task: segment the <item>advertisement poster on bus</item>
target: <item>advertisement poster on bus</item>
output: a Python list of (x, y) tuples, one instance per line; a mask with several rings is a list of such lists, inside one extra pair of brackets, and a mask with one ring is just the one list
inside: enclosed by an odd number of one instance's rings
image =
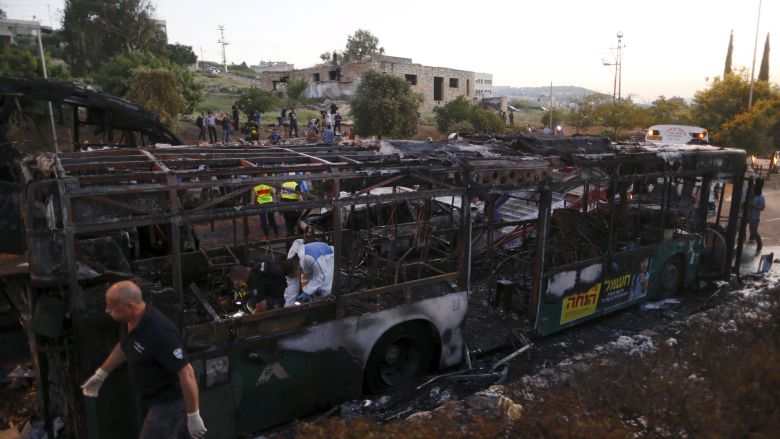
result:
[[(559, 324), (566, 324), (594, 314), (598, 311), (605, 312), (621, 307), (630, 302), (643, 298), (647, 295), (650, 278), (651, 257), (647, 256), (625, 258), (623, 264), (613, 264), (612, 274), (601, 276), (589, 285), (579, 285), (572, 289), (572, 293), (562, 295), (560, 303), (560, 317)], [(576, 276), (580, 279), (585, 276)]]

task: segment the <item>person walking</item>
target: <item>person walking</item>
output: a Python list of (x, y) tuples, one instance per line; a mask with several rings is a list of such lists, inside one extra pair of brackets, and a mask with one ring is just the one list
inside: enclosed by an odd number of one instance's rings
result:
[(260, 111), (256, 109), (254, 112), (253, 116), (256, 127), (258, 131), (258, 134), (260, 131), (261, 115)]
[[(291, 107), (288, 115), (290, 128), (289, 126), (289, 137), (298, 137), (298, 133), (297, 114), (294, 107)], [(293, 136), (293, 132), (295, 133)]]
[(209, 135), (209, 143), (213, 144), (217, 142), (216, 124), (216, 120), (214, 115), (212, 112), (208, 112), (208, 116), (206, 120), (207, 127)]
[[(97, 398), (101, 387), (109, 375), (123, 363), (127, 363), (130, 376), (145, 411), (145, 415), (140, 435), (141, 439), (185, 438), (190, 437), (198, 439), (204, 437), (207, 430), (199, 411), (199, 393), (194, 371), (187, 358), (179, 331), (174, 323), (152, 305), (145, 303), (140, 288), (131, 281), (121, 281), (112, 285), (105, 293), (106, 311), (114, 320), (120, 323), (119, 341), (97, 371), (80, 386), (85, 397)], [(183, 431), (186, 422), (187, 431)]]
[(341, 132), (341, 127), (342, 117), (339, 112), (337, 112), (334, 117), (334, 130), (337, 134)]
[(226, 144), (229, 140), (231, 121), (229, 114), (226, 112), (223, 113), (222, 124), (222, 142)]
[[(262, 205), (273, 203), (274, 201), (273, 187), (262, 183), (252, 188), (256, 196), (256, 200), (257, 204)], [(274, 237), (278, 236), (279, 233), (273, 210), (260, 213), (260, 217), (261, 227), (265, 236), (264, 237), (267, 241), (269, 234), (269, 227), (268, 229), (269, 221), (274, 233)]]
[(199, 129), (198, 140), (205, 140), (206, 124), (206, 122), (203, 111), (198, 116), (196, 120), (196, 125)]
[(759, 178), (755, 183), (753, 196), (747, 197), (748, 203), (747, 217), (746, 218), (749, 228), (749, 242), (757, 244), (755, 253), (759, 255), (762, 249), (762, 238), (758, 232), (758, 228), (760, 221), (761, 212), (765, 209), (766, 205), (764, 196), (762, 195), (764, 180)]
[(238, 132), (239, 130), (239, 111), (238, 106), (234, 104), (232, 107), (232, 119), (234, 131)]
[(509, 126), (512, 127), (514, 126), (514, 111), (512, 110), (510, 110), (509, 115)]

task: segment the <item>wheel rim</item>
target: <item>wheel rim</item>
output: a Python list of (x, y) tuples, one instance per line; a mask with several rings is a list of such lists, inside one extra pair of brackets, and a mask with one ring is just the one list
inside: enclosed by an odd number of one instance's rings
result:
[(410, 338), (401, 338), (390, 344), (383, 354), (379, 366), (379, 375), (384, 382), (390, 386), (402, 385), (407, 383), (416, 378), (422, 366), (422, 353)]

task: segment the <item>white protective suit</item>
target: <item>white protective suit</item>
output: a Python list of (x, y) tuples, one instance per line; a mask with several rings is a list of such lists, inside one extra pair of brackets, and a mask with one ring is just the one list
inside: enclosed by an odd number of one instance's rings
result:
[[(313, 242), (305, 245), (302, 239), (296, 239), (288, 252), (288, 259), (298, 255), (300, 266), (309, 283), (301, 290), (313, 298), (322, 298), (330, 295), (332, 288), (334, 268), (334, 251), (333, 247), (321, 242)], [(287, 303), (290, 298), (294, 301), (300, 290), (299, 279), (294, 279), (288, 278), (288, 285), (285, 291), (285, 302)]]

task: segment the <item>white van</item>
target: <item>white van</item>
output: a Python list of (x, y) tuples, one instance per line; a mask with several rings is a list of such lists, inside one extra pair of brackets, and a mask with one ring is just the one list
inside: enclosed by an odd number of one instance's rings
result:
[(654, 125), (647, 129), (645, 139), (645, 141), (651, 142), (673, 144), (705, 144), (709, 143), (708, 132), (706, 129), (699, 127), (679, 125)]

